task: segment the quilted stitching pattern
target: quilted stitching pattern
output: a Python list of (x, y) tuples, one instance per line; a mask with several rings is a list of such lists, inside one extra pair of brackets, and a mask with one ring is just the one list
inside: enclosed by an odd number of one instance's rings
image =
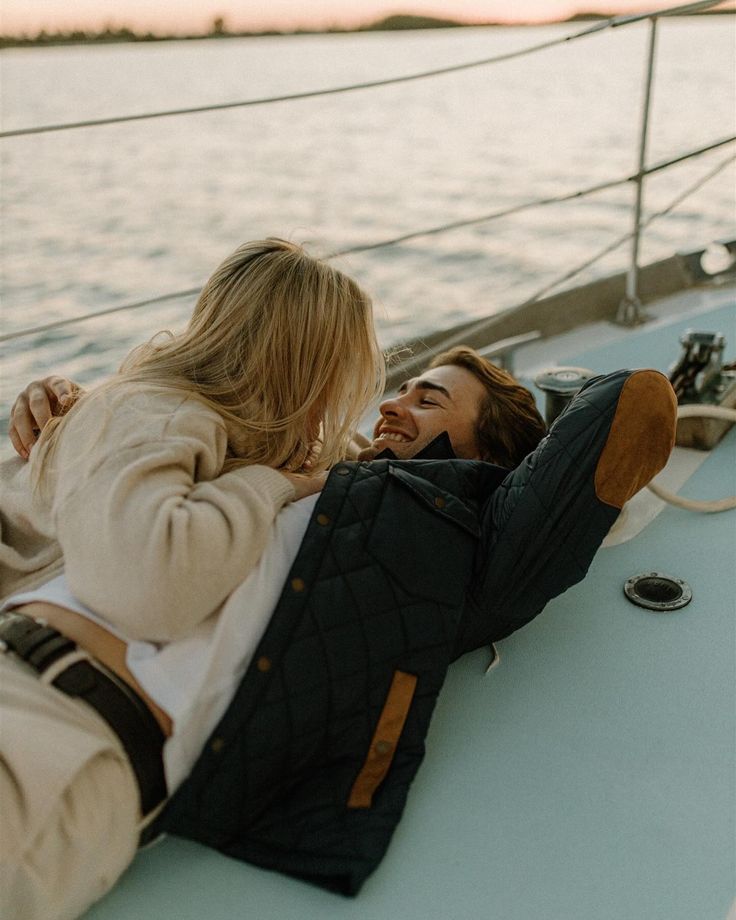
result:
[[(223, 741), (219, 755), (201, 759), (192, 780), (173, 800), (166, 823), (172, 830), (194, 836), (229, 853), (266, 864), (288, 851), (290, 860), (308, 865), (314, 852), (320, 853), (320, 877), (330, 874), (325, 865), (338, 860), (346, 877), (335, 885), (350, 891), (363, 879), (383, 851), (403, 809), (407, 788), (423, 756), (423, 737), (444, 676), (459, 622), (463, 593), (455, 590), (455, 607), (420, 598), (388, 574), (378, 556), (372, 533), (387, 481), (387, 463), (346, 466), (350, 476), (332, 475), (331, 486), (315, 510), (334, 521), (334, 533), (314, 521), (288, 582), (279, 609), (299, 604), (294, 626), (280, 656), (271, 650), (281, 643), (268, 630), (256, 655), (273, 661), (270, 671), (251, 669), (216, 735)], [(349, 791), (361, 767), (395, 669), (420, 675), (410, 722), (406, 727), (390, 772), (404, 778), (400, 785), (379, 790), (380, 807), (368, 817), (346, 809)], [(473, 542), (453, 519), (452, 502), (440, 510), (428, 501), (422, 511), (422, 531), (440, 547), (450, 538)], [(289, 582), (299, 576), (309, 588), (300, 596), (290, 591)], [(462, 494), (465, 478), (453, 469), (447, 481)], [(416, 513), (417, 497), (400, 487)], [(237, 783), (216, 781), (220, 775), (237, 776)], [(249, 827), (250, 844), (241, 840), (243, 827)], [(441, 468), (431, 468), (428, 475), (441, 479)], [(248, 711), (238, 712), (241, 699)], [(346, 860), (355, 864), (346, 872)]]
[(473, 593), (473, 608), (482, 610), (492, 598), (495, 616), (484, 624), (476, 617), (475, 627), (464, 638), (459, 653), (501, 639), (533, 619), (550, 600), (583, 578), (601, 541), (619, 513), (596, 499), (594, 484), (595, 470), (614, 416), (620, 391), (630, 372), (621, 371), (606, 377), (591, 380), (556, 422), (535, 452), (510, 474), (491, 498), (483, 512), (485, 541), (479, 575)]
[[(403, 809), (410, 782), (421, 762), (429, 721), (450, 660), (458, 654), (507, 634), (533, 617), (550, 598), (581, 578), (616, 512), (594, 500), (592, 478), (626, 373), (587, 386), (528, 460), (505, 477), (496, 467), (468, 461), (417, 461), (406, 463), (345, 464), (333, 472), (321, 497), (276, 612), (255, 656), (269, 667), (252, 666), (215, 734), (215, 744), (200, 757), (190, 778), (172, 800), (162, 822), (166, 829), (201, 840), (237, 857), (299, 876), (345, 893), (355, 893), (382, 856)], [(346, 802), (365, 755), (396, 668), (418, 676), (417, 689), (391, 769), (368, 811), (347, 810)], [(480, 524), (481, 539), (473, 538), (474, 520)]]

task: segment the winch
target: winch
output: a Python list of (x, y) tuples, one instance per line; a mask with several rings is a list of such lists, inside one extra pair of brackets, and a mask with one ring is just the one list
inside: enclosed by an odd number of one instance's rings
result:
[[(699, 405), (732, 408), (736, 405), (736, 361), (724, 366), (723, 357), (726, 342), (723, 333), (688, 329), (680, 338), (682, 352), (678, 359), (669, 369), (669, 378), (676, 393), (679, 405)], [(725, 419), (704, 417), (678, 418), (676, 442), (678, 446), (709, 450), (719, 442), (734, 422)]]

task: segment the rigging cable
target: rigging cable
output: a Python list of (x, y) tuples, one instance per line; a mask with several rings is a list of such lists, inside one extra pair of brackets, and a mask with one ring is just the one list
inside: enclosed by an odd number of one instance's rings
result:
[[(655, 221), (668, 214), (699, 189), (718, 174), (736, 159), (736, 154), (731, 154), (683, 192), (674, 198), (667, 207), (648, 216), (645, 220), (641, 222), (640, 229), (646, 229)], [(629, 231), (581, 264), (541, 289), (529, 300), (525, 302), (522, 306), (536, 301), (553, 289), (563, 283), (570, 280), (625, 243), (633, 238), (633, 231)]]
[[(461, 343), (469, 337), (482, 332), (497, 319), (498, 314), (484, 318), (471, 325), (451, 334), (440, 342), (425, 350), (420, 354), (411, 356), (391, 369), (392, 378), (409, 371), (416, 366), (429, 360), (435, 355)], [(633, 237), (633, 232), (629, 231), (570, 271), (548, 283), (514, 309), (519, 309), (534, 303), (551, 290), (574, 277)], [(658, 219), (666, 215), (736, 159), (736, 154), (732, 154), (707, 173), (669, 203), (666, 208), (649, 216), (646, 221), (642, 222), (641, 227), (645, 228)]]
[[(635, 181), (639, 178), (639, 172), (625, 177), (594, 185), (578, 191), (527, 202), (473, 218), (443, 224), (433, 228), (426, 228), (389, 239), (370, 244), (362, 244), (329, 254), (326, 258), (334, 258), (346, 255), (368, 251), (409, 241), (416, 238), (434, 235), (448, 231), (488, 222), (503, 217), (510, 216), (531, 208), (566, 202)], [(719, 148), (736, 140), (736, 134), (698, 149), (661, 162), (643, 170), (640, 176), (647, 176), (684, 161)]]
[[(536, 207), (567, 202), (632, 182), (638, 178), (638, 173), (629, 176), (593, 185), (577, 191), (518, 204), (477, 217), (448, 223), (435, 227), (427, 228), (397, 237), (343, 249), (329, 254), (325, 258), (330, 259), (391, 246), (416, 238), (438, 234), (491, 221)], [(200, 286), (116, 306), (47, 323), (39, 326), (29, 327), (0, 335), (0, 343), (48, 331), (103, 316), (198, 295), (201, 290)], [(658, 163), (643, 171), (641, 175), (649, 175), (670, 166), (719, 148), (736, 140), (735, 135)], [(574, 276), (593, 263), (587, 259), (585, 263), (551, 285), (553, 287)], [(708, 180), (732, 161), (734, 156), (730, 157), (698, 184)], [(594, 262), (630, 237), (629, 233), (624, 239), (595, 256)], [(548, 290), (546, 286), (534, 299), (538, 299)], [(658, 214), (648, 220), (644, 226), (662, 214)]]
[(719, 4), (723, 0), (702, 0), (696, 2), (634, 15), (613, 17), (572, 34), (487, 58), (396, 77), (356, 83), (338, 87), (231, 102), (88, 120), (0, 131), (0, 139), (139, 121), (279, 103), (347, 93), (425, 79), (503, 62), (573, 41), (610, 28), (616, 28), (651, 18), (697, 12)]

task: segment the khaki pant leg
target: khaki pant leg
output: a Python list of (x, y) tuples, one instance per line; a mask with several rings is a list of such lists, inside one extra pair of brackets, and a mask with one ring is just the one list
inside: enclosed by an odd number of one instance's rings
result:
[(70, 920), (79, 916), (110, 889), (135, 856), (140, 818), (137, 782), (118, 738), (93, 709), (45, 684), (16, 661), (0, 653), (0, 916), (5, 920)]

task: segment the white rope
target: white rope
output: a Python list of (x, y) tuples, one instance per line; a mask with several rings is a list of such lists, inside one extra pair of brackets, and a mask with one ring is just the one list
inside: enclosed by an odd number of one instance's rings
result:
[[(696, 512), (716, 513), (736, 508), (736, 495), (717, 500), (709, 501), (698, 501), (684, 498), (652, 482), (648, 486), (649, 490), (662, 500), (677, 507)], [(687, 405), (678, 407), (677, 418), (715, 418), (736, 422), (736, 409), (706, 405)]]

